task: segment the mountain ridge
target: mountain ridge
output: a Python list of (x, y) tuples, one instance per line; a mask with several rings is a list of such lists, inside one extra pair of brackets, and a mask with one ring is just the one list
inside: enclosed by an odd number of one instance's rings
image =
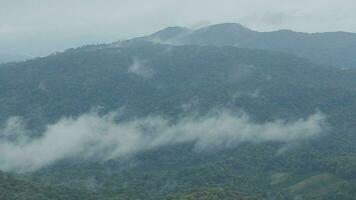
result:
[[(356, 68), (356, 59), (353, 54), (356, 50), (356, 33), (344, 32), (305, 33), (288, 30), (280, 30), (265, 32), (255, 31), (236, 23), (224, 23), (222, 24), (217, 24), (205, 27), (195, 30), (185, 31), (184, 34), (175, 35), (171, 35), (164, 29), (148, 36), (137, 38), (136, 39), (176, 45), (185, 45), (189, 44), (204, 45), (229, 46), (235, 46), (243, 48), (260, 49), (284, 52), (299, 56), (320, 64), (329, 65), (341, 68), (347, 67), (352, 68)], [(186, 28), (180, 27), (175, 27), (176, 30), (187, 30)], [(164, 34), (166, 37), (159, 37)]]

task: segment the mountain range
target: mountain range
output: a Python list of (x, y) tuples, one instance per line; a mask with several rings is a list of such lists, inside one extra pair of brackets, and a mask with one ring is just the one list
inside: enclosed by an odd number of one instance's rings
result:
[(283, 52), (305, 58), (320, 64), (335, 66), (341, 68), (354, 68), (356, 65), (356, 59), (354, 55), (356, 48), (356, 33), (340, 32), (314, 33), (308, 33), (296, 32), (289, 30), (280, 30), (269, 32), (260, 32), (249, 29), (237, 23), (224, 23), (210, 26), (195, 30), (179, 27), (170, 27), (148, 36), (141, 38), (142, 39), (155, 42), (177, 45), (188, 45), (186, 44), (199, 45), (232, 46), (243, 48), (256, 49), (260, 49)]

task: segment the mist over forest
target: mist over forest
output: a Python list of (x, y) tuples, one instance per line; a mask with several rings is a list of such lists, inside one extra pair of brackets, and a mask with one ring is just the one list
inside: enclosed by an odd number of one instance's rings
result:
[[(0, 7), (0, 200), (75, 200), (79, 199), (100, 200), (203, 200), (288, 200), (292, 199), (321, 200), (353, 200), (356, 196), (356, 56), (356, 30), (354, 23), (353, 1), (328, 1), (328, 6), (318, 0), (297, 2), (274, 0), (267, 4), (257, 1), (227, 1), (223, 3), (214, 0), (187, 2), (154, 0), (151, 4), (136, 1), (78, 2), (67, 1), (50, 3), (40, 0), (33, 4), (5, 0)], [(8, 11), (12, 9), (19, 11), (16, 16)], [(64, 14), (57, 11), (69, 8)]]

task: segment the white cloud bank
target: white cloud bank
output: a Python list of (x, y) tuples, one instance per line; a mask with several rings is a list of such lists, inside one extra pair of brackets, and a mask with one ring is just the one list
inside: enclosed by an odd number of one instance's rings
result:
[(161, 116), (148, 117), (119, 123), (114, 120), (116, 114), (109, 114), (101, 116), (96, 113), (89, 113), (76, 118), (64, 118), (53, 125), (49, 125), (41, 137), (32, 140), (26, 136), (27, 132), (22, 122), (15, 118), (10, 119), (7, 124), (0, 132), (2, 139), (0, 143), (0, 169), (4, 171), (26, 172), (34, 171), (63, 159), (76, 157), (83, 158), (90, 158), (94, 157), (103, 161), (131, 154), (161, 146), (186, 142), (194, 142), (197, 150), (202, 151), (210, 149), (234, 147), (240, 143), (245, 142), (259, 143), (273, 141), (289, 144), (317, 137), (322, 133), (325, 116), (319, 113), (312, 115), (305, 119), (301, 119), (291, 122), (280, 120), (260, 124), (252, 122), (246, 114), (235, 115), (227, 111), (221, 111), (199, 117), (195, 116), (186, 116), (174, 123)]

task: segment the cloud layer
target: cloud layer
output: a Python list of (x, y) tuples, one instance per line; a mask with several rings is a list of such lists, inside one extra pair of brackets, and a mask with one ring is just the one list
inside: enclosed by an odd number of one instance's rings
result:
[(235, 147), (239, 144), (245, 142), (257, 143), (273, 141), (288, 144), (302, 141), (317, 137), (323, 132), (324, 115), (317, 113), (306, 118), (291, 122), (280, 120), (261, 124), (255, 123), (245, 114), (233, 114), (227, 111), (220, 111), (201, 116), (185, 116), (174, 123), (162, 116), (154, 116), (122, 122), (116, 122), (114, 113), (101, 116), (94, 112), (83, 115), (77, 118), (64, 118), (54, 124), (48, 126), (42, 136), (34, 139), (29, 138), (23, 122), (17, 118), (11, 118), (0, 132), (2, 140), (0, 142), (0, 169), (4, 171), (29, 172), (34, 171), (63, 159), (76, 157), (86, 159), (95, 158), (103, 161), (137, 153), (162, 146), (187, 142), (194, 142), (196, 151), (202, 151)]
[(141, 77), (145, 79), (148, 79), (152, 77), (154, 73), (153, 69), (144, 61), (138, 59), (134, 59), (131, 65), (129, 66), (128, 71), (129, 73), (134, 74)]

